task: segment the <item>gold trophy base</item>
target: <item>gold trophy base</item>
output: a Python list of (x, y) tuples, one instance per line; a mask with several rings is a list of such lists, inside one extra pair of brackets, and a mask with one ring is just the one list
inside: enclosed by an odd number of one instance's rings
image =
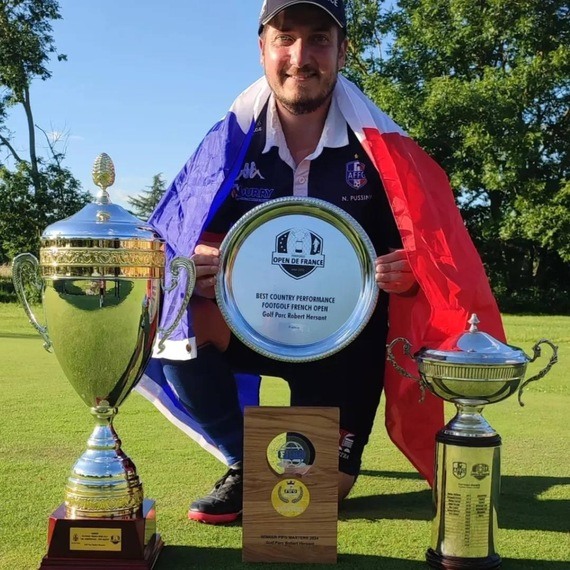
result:
[(142, 508), (142, 513), (140, 517), (125, 519), (116, 518), (82, 519), (66, 518), (65, 504), (61, 504), (52, 514), (49, 519), (48, 538), (48, 552), (41, 562), (40, 569), (60, 570), (78, 568), (86, 570), (114, 569), (149, 570), (153, 568), (164, 544), (156, 530), (156, 519), (155, 502), (145, 498)]

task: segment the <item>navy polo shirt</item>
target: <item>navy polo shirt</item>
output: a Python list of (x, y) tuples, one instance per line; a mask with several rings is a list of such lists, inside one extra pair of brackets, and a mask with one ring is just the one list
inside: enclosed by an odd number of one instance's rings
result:
[(238, 219), (254, 207), (271, 199), (292, 196), (307, 196), (321, 199), (335, 205), (348, 213), (358, 221), (368, 235), (378, 255), (386, 254), (390, 249), (402, 248), (401, 241), (379, 174), (340, 112), (336, 103), (332, 102), (319, 144), (314, 152), (299, 164), (295, 164), (287, 147), (279, 122), (274, 101), (271, 97), (259, 117), (252, 140), (240, 172), (229, 195), (214, 216), (206, 231), (214, 233), (225, 234)]

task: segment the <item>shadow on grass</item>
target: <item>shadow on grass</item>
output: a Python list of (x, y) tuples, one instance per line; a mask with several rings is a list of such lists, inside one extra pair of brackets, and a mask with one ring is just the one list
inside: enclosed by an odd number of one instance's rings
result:
[[(221, 548), (211, 549), (202, 547), (180, 546), (165, 546), (160, 556), (154, 570), (179, 570), (195, 568), (208, 569), (225, 569), (264, 568), (268, 567), (266, 563), (242, 563), (242, 549)], [(418, 561), (413, 561), (377, 556), (339, 554), (337, 564), (331, 566), (349, 569), (356, 568), (368, 568), (372, 569), (385, 568), (392, 570), (408, 570), (426, 568), (425, 563)], [(292, 570), (304, 568), (315, 570), (315, 564), (277, 563), (271, 563), (271, 570)]]
[[(357, 519), (378, 520), (386, 519), (431, 520), (431, 490), (426, 486), (426, 490), (394, 494), (350, 497), (341, 504), (339, 511), (339, 520)], [(398, 472), (362, 470), (360, 476), (387, 478), (402, 480), (411, 480), (424, 481), (418, 473), (410, 472)]]
[(339, 520), (364, 519), (373, 521), (390, 519), (399, 520), (431, 520), (431, 490), (417, 492), (407, 492), (399, 494), (378, 495), (349, 498), (342, 503), (339, 510)]
[(545, 477), (527, 476), (520, 477), (507, 476), (502, 477), (499, 510), (499, 524), (502, 528), (566, 532), (570, 532), (570, 519), (567, 515), (570, 511), (570, 501), (562, 499), (540, 499), (539, 496), (554, 486), (565, 486), (570, 484), (570, 477)]
[[(506, 529), (570, 532), (570, 521), (567, 516), (570, 511), (570, 500), (540, 499), (540, 495), (555, 486), (570, 485), (570, 477), (510, 476), (502, 476), (501, 481), (501, 490), (498, 517), (500, 527)], [(431, 501), (431, 490), (426, 490), (396, 494), (356, 497), (345, 500), (339, 512), (340, 521), (359, 518), (371, 520), (391, 519), (432, 520)], [(415, 480), (422, 480), (417, 473), (405, 473), (362, 470), (362, 475), (376, 477)]]
[[(219, 569), (225, 570), (251, 568), (268, 568), (267, 564), (253, 563), (242, 563), (242, 549), (220, 548), (213, 548), (167, 545), (161, 553), (154, 570), (183, 570), (195, 568), (212, 570)], [(383, 568), (391, 570), (402, 570), (427, 569), (427, 564), (422, 561), (410, 560), (379, 556), (365, 555), (338, 554), (338, 564), (329, 566), (348, 569), (374, 569)], [(503, 559), (502, 570), (568, 570), (568, 562), (556, 561), (513, 559)], [(315, 569), (316, 564), (299, 564), (271, 563), (271, 570)]]

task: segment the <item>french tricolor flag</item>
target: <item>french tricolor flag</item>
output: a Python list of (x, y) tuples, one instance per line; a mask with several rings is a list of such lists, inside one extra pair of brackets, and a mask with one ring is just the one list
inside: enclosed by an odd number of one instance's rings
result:
[[(390, 295), (389, 317), (390, 325), (388, 342), (399, 337), (409, 339), (414, 352), (423, 348), (449, 348), (450, 339), (467, 329), (468, 318), (474, 313), (478, 315), (482, 330), (501, 340), (505, 338), (501, 318), (480, 258), (468, 234), (458, 209), (446, 173), (405, 132), (380, 110), (353, 84), (340, 76), (333, 93), (340, 110), (379, 172), (413, 271), (421, 289), (414, 297)], [(212, 128), (168, 189), (149, 221), (166, 242), (167, 264), (175, 255), (190, 256), (204, 228), (229, 193), (239, 173), (259, 115), (271, 93), (266, 80), (262, 77), (238, 97), (225, 117)], [(434, 477), (435, 435), (444, 423), (443, 402), (429, 393), (421, 404), (419, 384), (403, 377), (388, 363), (385, 368), (386, 428), (391, 439), (431, 485)], [(224, 457), (179, 403), (163, 375), (159, 360), (152, 358), (136, 389), (154, 403), (166, 416), (200, 444), (224, 461)], [(193, 358), (197, 354), (191, 316), (188, 312), (168, 341), (161, 357), (173, 360)], [(161, 326), (166, 326), (173, 321), (182, 301), (185, 284), (183, 278), (178, 287), (164, 296)], [(237, 375), (238, 387), (242, 405), (258, 404), (259, 379)], [(399, 363), (415, 376), (419, 374), (413, 360), (400, 355)]]

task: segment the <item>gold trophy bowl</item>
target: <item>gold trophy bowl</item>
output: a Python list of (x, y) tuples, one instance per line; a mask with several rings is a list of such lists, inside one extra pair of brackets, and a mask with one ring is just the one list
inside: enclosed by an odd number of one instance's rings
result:
[[(170, 265), (173, 287), (182, 267), (187, 273), (187, 288), (182, 308), (168, 330), (159, 329), (161, 294), (165, 273), (165, 257), (162, 240), (151, 228), (119, 206), (111, 203), (107, 189), (114, 181), (114, 166), (108, 155), (102, 154), (94, 161), (93, 180), (101, 188), (95, 200), (73, 216), (50, 225), (41, 236), (40, 261), (27, 252), (18, 256), (13, 261), (13, 278), (16, 290), (31, 323), (42, 336), (47, 350), (53, 350), (66, 377), (94, 416), (96, 425), (87, 443), (87, 448), (73, 467), (65, 489), (65, 519), (120, 520), (145, 518), (143, 489), (134, 464), (123, 451), (113, 424), (114, 416), (143, 373), (157, 334), (163, 342), (177, 325), (191, 295), (195, 281), (194, 262), (185, 258), (175, 258)], [(26, 297), (30, 286), (40, 289), (46, 326), (39, 324)], [(76, 550), (88, 550), (90, 535), (77, 532), (74, 538), (84, 542)], [(119, 535), (111, 533), (115, 541)]]
[[(500, 568), (501, 559), (496, 550), (498, 500), (500, 489), (500, 456), (501, 438), (483, 417), (481, 413), (485, 405), (502, 401), (518, 391), (519, 402), (522, 406), (522, 392), (528, 384), (543, 377), (557, 361), (557, 346), (544, 338), (533, 346), (533, 357), (529, 357), (521, 349), (504, 344), (478, 329), (479, 319), (474, 313), (469, 320), (470, 328), (449, 342), (450, 350), (424, 348), (412, 355), (410, 342), (403, 338), (394, 339), (387, 347), (387, 358), (400, 374), (419, 383), (423, 393), (426, 389), (442, 399), (455, 404), (458, 413), (436, 435), (436, 461), (433, 494), (432, 544), (425, 555), (429, 567), (449, 570), (482, 570)], [(553, 353), (547, 366), (534, 376), (524, 381), (527, 365), (540, 357), (542, 344), (548, 345)], [(393, 350), (397, 344), (402, 344), (404, 354), (416, 362), (420, 377), (413, 376), (397, 363)]]

